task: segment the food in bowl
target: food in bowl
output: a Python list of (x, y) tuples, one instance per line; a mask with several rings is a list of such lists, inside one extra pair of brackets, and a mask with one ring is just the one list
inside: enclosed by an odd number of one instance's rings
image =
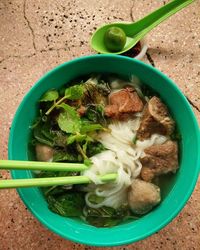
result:
[[(62, 216), (69, 217), (79, 217), (86, 222), (97, 227), (112, 227), (128, 219), (134, 220), (148, 213), (162, 201), (161, 190), (163, 178), (170, 178), (168, 173), (175, 173), (179, 167), (178, 157), (180, 141), (174, 120), (170, 114), (167, 107), (158, 95), (150, 88), (139, 82), (137, 78), (133, 78), (129, 81), (122, 79), (115, 75), (107, 74), (103, 75), (95, 75), (72, 81), (59, 89), (51, 89), (45, 92), (41, 97), (38, 104), (38, 116), (32, 127), (33, 135), (31, 141), (34, 148), (36, 160), (43, 161), (66, 162), (84, 162), (89, 168), (82, 172), (52, 172), (42, 171), (36, 174), (37, 177), (76, 176), (82, 174), (92, 179), (92, 184), (84, 185), (69, 185), (46, 187), (42, 189), (50, 210)], [(116, 181), (109, 183), (102, 183), (98, 176), (114, 172), (119, 173)]]
[[(18, 108), (11, 126), (8, 149), (8, 156), (10, 160), (24, 160), (33, 159), (33, 156), (28, 155), (28, 147), (30, 140), (30, 127), (38, 114), (38, 101), (44, 93), (50, 89), (59, 89), (67, 83), (78, 77), (91, 74), (92, 72), (112, 74), (117, 74), (125, 79), (129, 79), (132, 74), (157, 93), (162, 101), (166, 104), (172, 116), (175, 120), (181, 136), (179, 151), (179, 169), (176, 174), (172, 174), (166, 178), (159, 177), (162, 181), (162, 185), (160, 189), (161, 193), (162, 202), (148, 213), (137, 220), (129, 219), (113, 227), (107, 228), (101, 227), (97, 228), (85, 222), (77, 217), (64, 217), (52, 212), (49, 208), (44, 196), (39, 188), (21, 188), (17, 189), (20, 196), (26, 206), (39, 221), (46, 227), (53, 232), (66, 239), (85, 244), (95, 246), (113, 246), (126, 245), (143, 239), (157, 232), (172, 221), (186, 204), (196, 184), (199, 173), (199, 167), (200, 157), (199, 152), (200, 146), (199, 127), (195, 116), (186, 98), (173, 81), (157, 69), (140, 61), (126, 57), (113, 55), (92, 55), (71, 60), (56, 67), (44, 75), (28, 92), (20, 104)], [(30, 171), (25, 171), (12, 170), (12, 178), (19, 179), (32, 178), (34, 174)]]

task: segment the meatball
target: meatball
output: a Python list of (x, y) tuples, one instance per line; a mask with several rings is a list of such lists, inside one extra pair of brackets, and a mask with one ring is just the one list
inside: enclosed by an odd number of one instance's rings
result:
[(51, 160), (53, 157), (53, 148), (50, 147), (46, 145), (42, 144), (36, 144), (35, 151), (36, 149), (36, 157), (38, 161), (51, 161)]
[(128, 201), (130, 209), (135, 213), (140, 215), (145, 214), (148, 212), (155, 206), (159, 203), (161, 199), (160, 192), (160, 188), (157, 186), (153, 184), (139, 179), (135, 179), (132, 184), (128, 192)]

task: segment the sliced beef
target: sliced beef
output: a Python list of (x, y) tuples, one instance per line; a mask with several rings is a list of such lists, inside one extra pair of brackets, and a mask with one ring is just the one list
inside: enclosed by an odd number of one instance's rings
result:
[(142, 111), (143, 107), (143, 103), (141, 99), (139, 97), (137, 93), (134, 89), (130, 87), (127, 87), (123, 89), (113, 93), (109, 95), (109, 106), (108, 104), (105, 108), (105, 115), (109, 117), (115, 118), (119, 118), (125, 114), (129, 114)]
[(141, 178), (146, 181), (152, 181), (152, 179), (156, 176), (157, 176), (171, 172), (175, 172), (177, 170), (178, 166), (178, 147), (176, 142), (172, 141), (168, 141), (161, 145), (154, 145), (149, 147), (144, 150), (146, 156), (140, 159), (141, 163), (142, 163)]
[(130, 208), (134, 213), (139, 214), (144, 214), (148, 212), (161, 201), (160, 190), (161, 189), (157, 186), (153, 184), (139, 179), (135, 179), (130, 187), (128, 194), (128, 203)]
[(104, 112), (105, 110), (105, 115), (109, 117), (118, 117), (120, 113), (119, 114), (119, 109), (117, 105), (108, 105), (106, 106)]
[(156, 133), (164, 135), (171, 135), (174, 129), (175, 124), (173, 120), (170, 116), (167, 108), (158, 97), (152, 97), (146, 105), (144, 109), (144, 113), (137, 135), (138, 140), (143, 140), (149, 138), (151, 135)]

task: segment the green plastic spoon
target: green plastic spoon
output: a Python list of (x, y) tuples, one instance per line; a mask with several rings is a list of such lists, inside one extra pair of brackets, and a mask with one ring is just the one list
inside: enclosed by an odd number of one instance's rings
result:
[[(149, 32), (155, 27), (172, 15), (174, 14), (183, 8), (195, 1), (196, 0), (173, 0), (164, 6), (151, 13), (140, 20), (136, 22), (128, 24), (126, 23), (114, 23), (105, 25), (96, 30), (91, 39), (91, 47), (95, 50), (101, 53), (106, 54), (104, 53), (120, 54), (125, 52), (129, 50)], [(112, 27), (117, 27), (122, 28), (126, 35), (126, 43), (124, 47), (121, 51), (113, 52), (108, 50), (105, 45), (104, 40), (104, 36), (106, 31)]]

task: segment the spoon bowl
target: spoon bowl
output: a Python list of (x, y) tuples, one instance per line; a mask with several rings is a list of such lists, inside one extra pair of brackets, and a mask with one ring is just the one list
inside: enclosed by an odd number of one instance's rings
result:
[[(132, 23), (117, 23), (107, 24), (102, 26), (96, 30), (91, 39), (91, 47), (98, 52), (104, 54), (108, 53), (117, 54), (121, 54), (127, 51), (136, 45), (136, 43), (140, 41), (143, 37), (155, 27), (172, 15), (174, 14), (183, 8), (195, 1), (193, 0), (174, 0), (158, 9), (136, 22)], [(122, 50), (115, 52), (117, 51), (111, 51), (107, 48), (106, 47), (104, 40), (105, 34), (107, 30), (112, 27), (117, 27), (122, 29), (126, 35), (126, 43)]]
[[(111, 23), (113, 24), (109, 24), (101, 26), (93, 35), (91, 39), (91, 45), (93, 49), (103, 54), (111, 53), (114, 54), (120, 54), (125, 52), (131, 49), (137, 42), (137, 41), (131, 37), (130, 36), (128, 30), (129, 32), (129, 25), (131, 24), (125, 23)], [(104, 37), (107, 30), (112, 27), (116, 27), (120, 28), (125, 32), (126, 36), (126, 43), (123, 49), (117, 52), (112, 52), (106, 48), (104, 41)]]

